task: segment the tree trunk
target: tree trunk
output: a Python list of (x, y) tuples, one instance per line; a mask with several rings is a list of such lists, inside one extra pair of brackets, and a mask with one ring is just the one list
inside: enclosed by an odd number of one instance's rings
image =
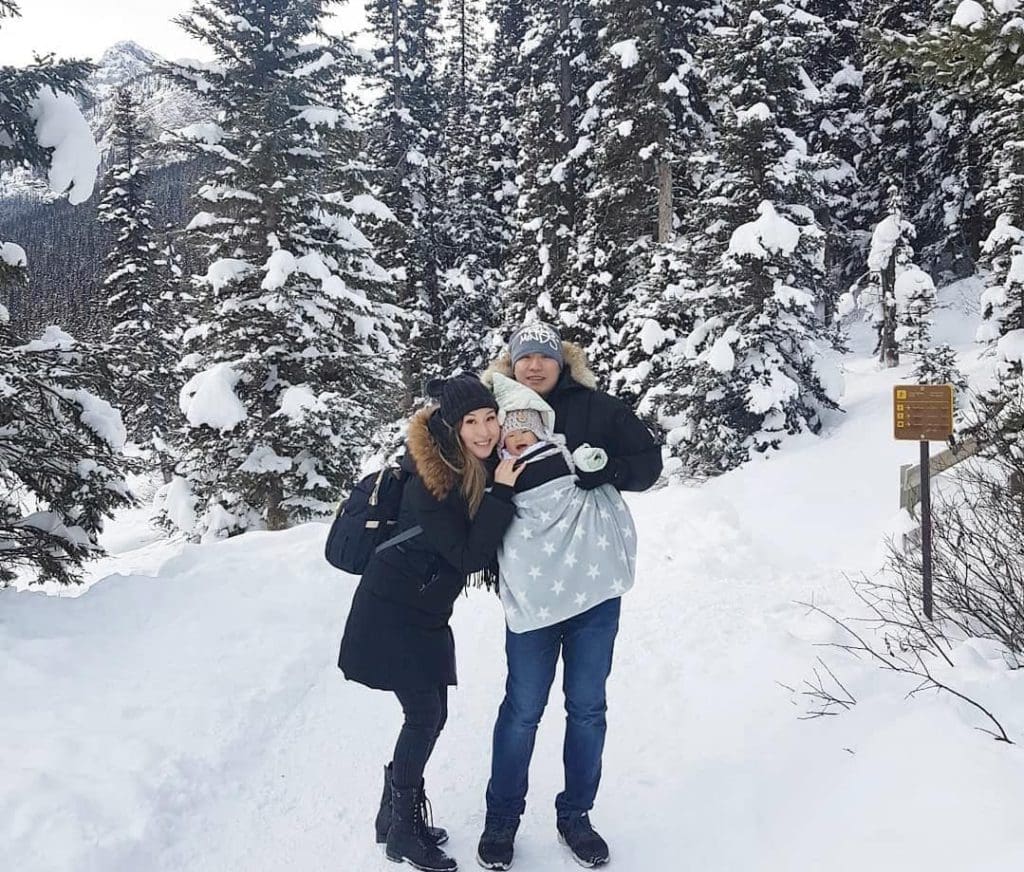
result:
[(884, 366), (891, 368), (899, 365), (899, 350), (896, 338), (896, 320), (895, 277), (896, 255), (895, 249), (880, 275), (882, 292), (882, 324), (879, 348), (880, 360)]
[(657, 238), (658, 243), (666, 243), (672, 240), (673, 234), (673, 176), (672, 167), (669, 161), (663, 157), (658, 161), (658, 215)]
[[(573, 140), (573, 121), (572, 112), (573, 88), (571, 62), (570, 0), (558, 0), (559, 90), (559, 131), (561, 135), (559, 154), (563, 159), (575, 144)], [(562, 275), (569, 256), (569, 235), (562, 239), (554, 232), (549, 242), (549, 253), (552, 285)], [(564, 223), (570, 229), (575, 227), (575, 173), (570, 171), (566, 176), (565, 182), (559, 186), (558, 201), (564, 216)]]
[(559, 0), (558, 13), (559, 40), (561, 50), (559, 55), (560, 115), (560, 128), (563, 138), (563, 149), (565, 153), (572, 148), (572, 111), (570, 105), (573, 97), (572, 90), (572, 78), (569, 51), (569, 0)]
[(287, 529), (289, 525), (287, 512), (281, 506), (283, 495), (281, 485), (278, 480), (274, 480), (268, 490), (266, 504), (266, 521), (268, 530), (275, 531)]
[(402, 63), (400, 45), (401, 37), (399, 7), (399, 0), (391, 0), (390, 5), (392, 29), (392, 67), (391, 76), (393, 92), (394, 107), (396, 118), (402, 107), (401, 76)]

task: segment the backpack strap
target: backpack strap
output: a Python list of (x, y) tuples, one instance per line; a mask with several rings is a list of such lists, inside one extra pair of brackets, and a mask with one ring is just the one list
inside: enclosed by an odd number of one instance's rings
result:
[(390, 538), (376, 547), (375, 553), (379, 553), (391, 547), (396, 546), (420, 534), (423, 530), (422, 526), (416, 525)]

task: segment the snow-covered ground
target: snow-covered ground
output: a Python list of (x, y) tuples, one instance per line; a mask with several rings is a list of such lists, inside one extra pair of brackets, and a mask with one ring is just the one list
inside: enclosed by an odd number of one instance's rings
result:
[[(674, 486), (629, 498), (641, 536), (638, 584), (625, 598), (611, 691), (603, 786), (592, 818), (611, 843), (613, 869), (722, 872), (983, 872), (1016, 868), (1024, 858), (1024, 751), (989, 738), (976, 711), (948, 696), (906, 694), (913, 684), (819, 646), (841, 638), (833, 625), (797, 603), (812, 601), (843, 616), (855, 609), (844, 575), (876, 570), (887, 533), (898, 526), (898, 466), (916, 460), (916, 446), (891, 440), (891, 388), (908, 370), (878, 371), (855, 334), (844, 407), (823, 437), (792, 443), (784, 452), (699, 487)], [(139, 510), (114, 524), (105, 542), (113, 555), (90, 567), (90, 585), (76, 598), (13, 590), (0, 592), (0, 834), (5, 868), (26, 872), (310, 872), (393, 868), (373, 844), (372, 827), (382, 772), (401, 719), (394, 698), (344, 681), (333, 662), (355, 580), (331, 570), (322, 560), (323, 524), (198, 546), (163, 540)], [(450, 849), (463, 868), (473, 868), (488, 769), (490, 732), (503, 684), (503, 624), (497, 598), (474, 590), (455, 609), (460, 671), (449, 722), (426, 776), (437, 821), (452, 830)], [(515, 869), (543, 872), (576, 868), (554, 837), (553, 797), (560, 788), (561, 699), (557, 684), (541, 727)], [(951, 682), (989, 705), (1015, 739), (1024, 743), (1024, 674), (1009, 671), (992, 647), (967, 641), (957, 651)], [(811, 675), (817, 656), (826, 658), (859, 703), (835, 718), (802, 720), (807, 704), (791, 690)], [(970, 342), (976, 317), (955, 304), (940, 314), (936, 338), (958, 346), (965, 369), (979, 379), (987, 366)], [(944, 289), (947, 303), (974, 289)]]

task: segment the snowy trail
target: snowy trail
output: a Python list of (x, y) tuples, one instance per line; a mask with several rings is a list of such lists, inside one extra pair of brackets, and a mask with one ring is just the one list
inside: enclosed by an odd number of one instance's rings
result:
[[(837, 719), (801, 721), (802, 703), (780, 684), (799, 685), (836, 630), (795, 603), (811, 600), (848, 615), (850, 597), (842, 573), (874, 570), (896, 506), (896, 469), (908, 452), (889, 437), (889, 388), (904, 372), (877, 373), (868, 362), (854, 361), (845, 408), (833, 431), (698, 488), (675, 487), (628, 497), (641, 535), (637, 587), (626, 597), (610, 691), (609, 732), (602, 789), (593, 818), (612, 846), (613, 869), (720, 872), (1000, 871), (1024, 856), (1024, 754), (978, 734), (976, 713), (944, 697), (905, 698), (907, 685), (864, 665), (839, 663), (860, 704)], [(12, 704), (0, 710), (0, 842), (20, 872), (256, 872), (395, 869), (374, 846), (371, 826), (385, 763), (401, 719), (394, 698), (344, 681), (333, 665), (354, 582), (323, 565), (321, 524), (199, 547), (155, 542), (140, 524), (120, 531), (125, 551), (102, 569), (138, 575), (107, 578), (74, 600), (0, 591), (0, 687)], [(497, 598), (475, 590), (455, 607), (461, 685), (452, 695), (450, 720), (426, 775), (437, 820), (452, 831), (450, 850), (470, 870), (482, 819), (491, 729), (503, 682), (503, 623)], [(561, 786), (562, 705), (558, 679), (537, 741), (528, 807), (517, 843), (517, 869), (552, 872), (578, 868), (554, 839), (553, 798)], [(1003, 704), (1007, 726), (1024, 736), (1024, 701), (1019, 678), (978, 655), (964, 675)]]

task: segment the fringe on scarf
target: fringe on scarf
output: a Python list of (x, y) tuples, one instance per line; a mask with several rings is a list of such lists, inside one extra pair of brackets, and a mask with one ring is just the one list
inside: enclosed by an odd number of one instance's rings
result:
[(483, 570), (470, 574), (466, 576), (466, 583), (467, 593), (469, 587), (484, 588), (489, 590), (496, 594), (498, 593), (498, 570), (496, 562)]

